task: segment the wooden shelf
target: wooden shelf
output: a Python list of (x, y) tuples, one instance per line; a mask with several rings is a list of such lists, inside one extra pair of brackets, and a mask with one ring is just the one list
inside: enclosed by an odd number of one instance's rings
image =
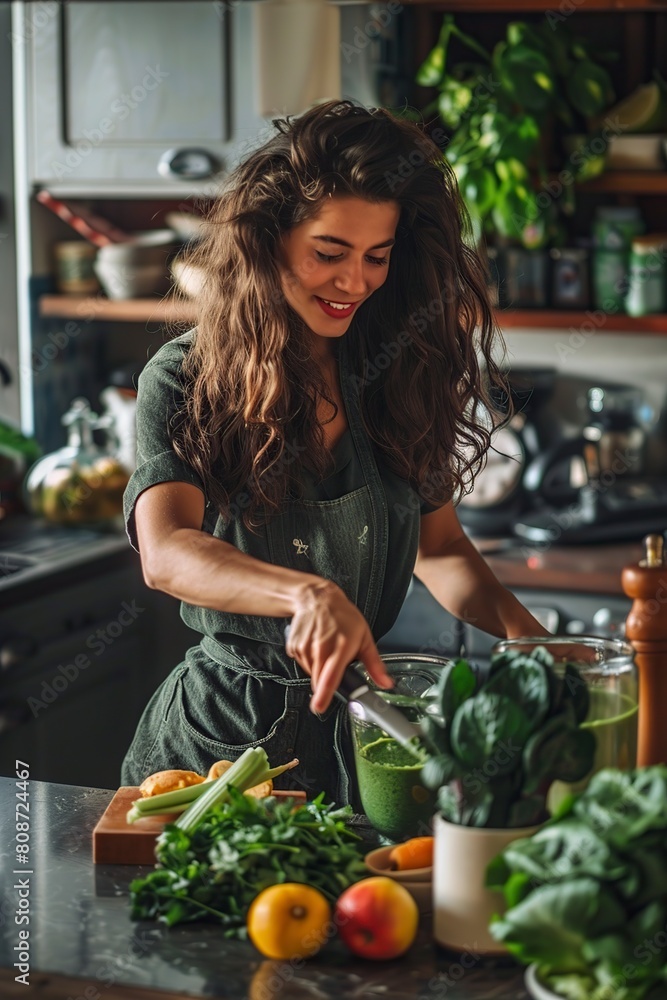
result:
[[(39, 299), (39, 311), (41, 316), (47, 317), (77, 319), (88, 322), (99, 321), (173, 323), (196, 323), (196, 309), (194, 303), (169, 298), (155, 299), (111, 300), (101, 296), (81, 296), (48, 294)], [(507, 329), (563, 329), (576, 328), (595, 321), (596, 311), (497, 309), (495, 314), (499, 327)], [(658, 314), (641, 317), (632, 317), (621, 314), (607, 314), (597, 326), (599, 332), (634, 332), (646, 334), (667, 334), (667, 315)]]
[(577, 186), (582, 192), (633, 193), (642, 195), (667, 194), (667, 170), (663, 171), (607, 171), (599, 177), (585, 182), (581, 182)]
[(49, 294), (41, 297), (39, 301), (39, 312), (41, 316), (50, 317), (71, 318), (87, 321), (148, 322), (167, 323), (194, 322), (196, 318), (196, 309), (194, 303), (173, 298), (148, 298), (124, 300), (112, 300), (101, 295), (93, 296), (82, 296)]
[(495, 313), (496, 320), (501, 329), (568, 329), (572, 327), (576, 329), (585, 326), (587, 330), (592, 323), (598, 333), (631, 332), (646, 334), (667, 334), (667, 314), (658, 314), (636, 317), (616, 313), (600, 316), (594, 308), (587, 311), (507, 309), (497, 309)]
[[(553, 0), (504, 0), (404, 0), (409, 6), (427, 6), (436, 11), (447, 11), (464, 13), (471, 12), (484, 12), (513, 13), (559, 11)], [(605, 0), (585, 0), (585, 12), (610, 13), (654, 13), (667, 11), (667, 0)], [(567, 8), (563, 13), (568, 14), (571, 8)]]

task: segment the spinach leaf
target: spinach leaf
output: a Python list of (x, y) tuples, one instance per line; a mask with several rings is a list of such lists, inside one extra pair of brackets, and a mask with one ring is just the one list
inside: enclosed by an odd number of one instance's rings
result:
[(529, 720), (532, 732), (539, 727), (549, 711), (549, 684), (546, 668), (533, 657), (519, 656), (500, 669), (495, 670), (484, 687), (484, 692), (504, 695), (522, 707)]
[[(531, 725), (523, 709), (504, 695), (482, 693), (464, 702), (454, 717), (451, 730), (451, 743), (454, 754), (466, 766), (474, 768), (493, 763), (493, 769), (498, 774), (507, 773), (517, 767), (520, 759), (518, 753), (505, 753), (504, 748), (507, 743), (523, 747), (530, 733)], [(499, 744), (503, 744), (503, 754), (499, 753)]]
[(605, 832), (609, 839), (621, 846), (626, 845), (646, 831), (653, 829), (667, 830), (667, 767), (660, 765), (635, 772), (622, 772), (615, 769), (604, 769), (593, 776), (587, 788), (574, 806), (575, 813), (587, 816), (590, 823)]
[(519, 827), (541, 823), (547, 814), (546, 797), (553, 780), (576, 781), (588, 774), (594, 764), (595, 736), (578, 725), (588, 710), (587, 687), (574, 666), (568, 664), (562, 677), (556, 672), (552, 655), (545, 647), (538, 646), (529, 653), (513, 649), (492, 658), (488, 677), (478, 683), (470, 666), (462, 659), (446, 668), (439, 679), (435, 698), (422, 723), (423, 734), (433, 751), (422, 773), (423, 784), (432, 789), (440, 788), (441, 813), (451, 821), (477, 826)]
[(461, 704), (474, 694), (477, 683), (476, 676), (466, 660), (461, 659), (449, 664), (443, 669), (438, 682), (438, 693), (442, 715), (446, 719), (451, 719)]
[(593, 764), (596, 746), (596, 741), (592, 732), (570, 727), (564, 715), (557, 715), (548, 720), (527, 742), (523, 755), (523, 764), (526, 775), (524, 790), (529, 793), (536, 792), (546, 781), (558, 780), (573, 782), (579, 780), (589, 773)]
[(536, 961), (562, 973), (575, 972), (585, 974), (589, 971), (583, 948), (587, 940), (623, 928), (627, 915), (610, 890), (600, 890), (599, 884), (591, 878), (581, 878), (559, 885), (541, 885), (489, 927), (495, 939), (503, 942), (511, 953), (525, 962)]
[(586, 790), (569, 803), (564, 811), (530, 838), (510, 844), (487, 870), (487, 883), (502, 891), (509, 908), (501, 919), (492, 925), (492, 933), (523, 961), (537, 961), (541, 974), (564, 997), (592, 1000), (663, 1000), (667, 994), (667, 839), (667, 767), (660, 765), (627, 772), (609, 769), (594, 776)]
[(573, 708), (576, 721), (580, 723), (586, 719), (590, 706), (590, 698), (588, 684), (573, 664), (567, 663), (564, 668), (562, 679), (561, 707), (570, 704)]
[(510, 870), (522, 872), (530, 876), (534, 884), (556, 883), (589, 875), (604, 879), (614, 880), (623, 877), (626, 871), (626, 863), (596, 832), (575, 817), (546, 825), (531, 837), (515, 841), (505, 850), (503, 857)]

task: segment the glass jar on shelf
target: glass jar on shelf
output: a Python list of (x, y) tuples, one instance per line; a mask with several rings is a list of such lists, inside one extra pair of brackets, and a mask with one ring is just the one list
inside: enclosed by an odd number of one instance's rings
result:
[[(24, 489), (27, 506), (34, 514), (54, 523), (67, 525), (96, 524), (121, 525), (123, 509), (123, 495), (130, 473), (117, 457), (112, 420), (108, 417), (100, 417), (91, 410), (88, 400), (77, 397), (62, 418), (62, 422), (68, 429), (68, 441), (66, 446), (41, 458), (26, 474)], [(105, 445), (98, 445), (93, 438), (93, 430), (105, 430), (107, 439)]]

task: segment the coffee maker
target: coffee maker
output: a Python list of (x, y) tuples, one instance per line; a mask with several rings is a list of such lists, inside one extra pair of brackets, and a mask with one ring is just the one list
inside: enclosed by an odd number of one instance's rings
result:
[[(507, 373), (514, 412), (511, 422), (494, 430), (486, 465), (475, 479), (473, 490), (462, 497), (457, 507), (459, 518), (469, 534), (476, 536), (514, 536), (536, 544), (574, 544), (639, 538), (648, 531), (662, 531), (667, 520), (667, 479), (650, 472), (665, 463), (647, 460), (647, 442), (654, 415), (641, 390), (629, 385), (592, 382), (582, 376), (566, 375), (553, 369), (517, 368)], [(502, 401), (498, 400), (498, 411), (503, 415)]]
[(647, 430), (651, 415), (641, 391), (635, 387), (619, 385), (593, 385), (587, 391), (587, 421), (580, 434), (567, 438), (538, 456), (526, 470), (522, 485), (531, 501), (513, 524), (514, 535), (528, 542), (544, 544), (577, 544), (640, 538), (648, 532), (663, 530), (667, 519), (667, 479), (646, 474)]

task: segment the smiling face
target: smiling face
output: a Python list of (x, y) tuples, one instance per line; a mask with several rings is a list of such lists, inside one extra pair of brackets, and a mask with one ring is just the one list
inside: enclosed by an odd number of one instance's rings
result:
[(342, 336), (347, 330), (358, 307), (386, 281), (389, 261), (400, 213), (399, 205), (393, 201), (375, 203), (351, 196), (336, 196), (325, 200), (316, 216), (296, 226), (283, 237), (283, 257), (281, 263), (281, 277), (283, 290), (288, 302), (315, 336), (324, 340), (316, 344), (317, 351), (326, 355), (330, 346), (327, 341)]

